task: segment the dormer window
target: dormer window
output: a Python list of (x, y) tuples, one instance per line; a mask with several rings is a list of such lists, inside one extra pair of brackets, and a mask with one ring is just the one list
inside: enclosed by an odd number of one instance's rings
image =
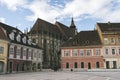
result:
[(16, 38), (16, 39), (19, 43), (21, 41), (21, 37), (19, 33)]
[(32, 41), (30, 38), (28, 41), (29, 46), (30, 44), (31, 46)]
[(12, 40), (14, 40), (14, 36), (15, 36), (14, 32), (13, 32), (9, 34), (9, 38)]
[(22, 40), (25, 45), (26, 43), (26, 36), (24, 36)]

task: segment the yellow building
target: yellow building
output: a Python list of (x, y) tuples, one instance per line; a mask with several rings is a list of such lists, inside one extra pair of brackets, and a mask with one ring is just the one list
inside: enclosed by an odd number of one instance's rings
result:
[(120, 68), (120, 23), (113, 23), (107, 22), (109, 23), (97, 23), (96, 27), (98, 31), (100, 37), (103, 47), (103, 52), (102, 50), (103, 53), (102, 54), (104, 58), (104, 68), (111, 69), (113, 69)]
[(0, 26), (0, 74), (8, 72), (7, 71), (7, 62), (8, 48), (8, 43), (6, 35), (2, 28)]

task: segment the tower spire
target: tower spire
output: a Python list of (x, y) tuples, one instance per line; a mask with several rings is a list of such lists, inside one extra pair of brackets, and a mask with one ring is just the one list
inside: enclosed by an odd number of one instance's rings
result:
[(70, 28), (76, 28), (75, 24), (74, 23), (73, 16), (72, 18)]

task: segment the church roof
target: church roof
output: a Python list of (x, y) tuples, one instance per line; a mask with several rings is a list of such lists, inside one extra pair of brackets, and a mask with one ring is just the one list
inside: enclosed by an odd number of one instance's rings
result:
[(74, 32), (73, 34), (72, 29), (69, 28), (71, 27), (68, 27), (65, 25), (59, 22), (56, 22), (55, 24), (59, 29), (61, 32), (67, 39), (74, 36)]
[(70, 28), (75, 28), (76, 30), (76, 27), (74, 23), (73, 16), (72, 18)]
[(56, 23), (54, 24), (48, 22), (44, 20), (38, 18), (32, 28), (28, 34), (32, 34), (41, 33), (43, 31), (52, 33), (58, 35), (62, 35), (65, 40), (66, 40), (70, 37), (73, 37), (74, 36), (74, 32), (73, 34), (72, 31), (70, 27), (68, 27), (65, 25), (61, 23), (56, 21)]
[(60, 32), (59, 30), (55, 25), (48, 22), (44, 20), (38, 18), (34, 25), (33, 26), (29, 33), (35, 34), (34, 33), (36, 34), (36, 32), (46, 31), (47, 32), (51, 32), (57, 34), (61, 33)]

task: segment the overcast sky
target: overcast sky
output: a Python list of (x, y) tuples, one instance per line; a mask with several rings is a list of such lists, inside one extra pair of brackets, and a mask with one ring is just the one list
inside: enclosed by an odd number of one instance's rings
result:
[(7, 24), (18, 28), (23, 31), (27, 28), (30, 29), (30, 27), (32, 27), (35, 22), (37, 18), (40, 18), (54, 24), (56, 20), (68, 26), (69, 26), (71, 21), (71, 17), (73, 17), (78, 31), (85, 30), (92, 30), (95, 28), (95, 24), (98, 22), (109, 22), (107, 21), (114, 22), (120, 22), (120, 0), (0, 0), (0, 22), (6, 23)]

